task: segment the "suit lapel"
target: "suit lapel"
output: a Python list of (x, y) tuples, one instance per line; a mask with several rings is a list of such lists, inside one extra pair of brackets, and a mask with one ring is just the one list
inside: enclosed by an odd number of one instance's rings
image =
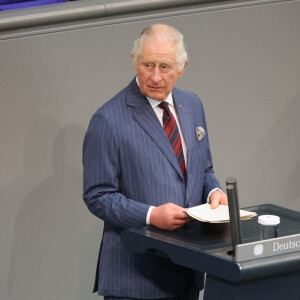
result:
[(179, 165), (169, 141), (154, 111), (149, 102), (144, 95), (142, 95), (136, 82), (136, 78), (128, 85), (127, 103), (129, 106), (135, 108), (132, 117), (145, 131), (152, 139), (160, 149), (169, 161), (171, 165), (175, 168), (179, 175), (182, 177), (182, 174)]
[(185, 98), (175, 87), (173, 90), (173, 99), (179, 121), (184, 138), (187, 148), (188, 163), (187, 170), (188, 172), (190, 162), (192, 146), (195, 140), (195, 128), (193, 128), (193, 125), (191, 119), (191, 113), (189, 113), (189, 107)]

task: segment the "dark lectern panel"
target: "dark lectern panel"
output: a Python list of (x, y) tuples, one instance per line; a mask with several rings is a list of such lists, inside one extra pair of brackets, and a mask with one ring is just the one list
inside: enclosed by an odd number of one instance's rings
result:
[[(151, 226), (126, 230), (122, 232), (121, 238), (124, 245), (136, 251), (144, 253), (151, 252), (167, 257), (177, 264), (201, 271), (235, 282), (237, 282), (300, 270), (300, 256), (298, 252), (277, 256), (241, 262), (235, 261), (235, 258), (228, 253), (231, 249), (231, 237), (229, 224), (214, 224), (192, 221), (182, 228), (173, 232), (163, 231)], [(285, 208), (269, 204), (245, 208), (246, 210), (255, 211), (258, 215), (267, 214), (274, 214), (280, 216), (281, 220), (279, 231), (279, 236), (285, 236), (300, 233), (300, 213)], [(256, 217), (250, 220), (242, 221), (243, 243), (259, 241), (259, 227)]]
[(299, 289), (300, 273), (288, 273), (290, 274), (280, 275), (238, 283), (231, 282), (212, 276), (208, 276), (206, 282), (204, 296), (204, 300), (228, 299), (233, 300), (299, 300)]

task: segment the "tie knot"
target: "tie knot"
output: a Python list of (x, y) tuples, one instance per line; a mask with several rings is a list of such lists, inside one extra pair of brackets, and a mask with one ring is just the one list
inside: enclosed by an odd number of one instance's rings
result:
[(161, 102), (158, 106), (163, 109), (167, 111), (168, 113), (169, 111), (169, 107), (167, 102)]

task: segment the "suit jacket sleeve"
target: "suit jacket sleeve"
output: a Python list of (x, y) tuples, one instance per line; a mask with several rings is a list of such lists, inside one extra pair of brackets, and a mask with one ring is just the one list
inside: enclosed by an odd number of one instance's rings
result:
[(98, 110), (92, 118), (85, 136), (83, 146), (83, 164), (84, 170), (83, 175), (84, 185), (83, 198), (90, 211), (95, 215), (103, 220), (108, 222), (118, 227), (126, 228), (131, 227), (142, 226), (146, 224), (146, 217), (149, 207), (147, 204), (138, 202), (132, 199), (128, 199), (122, 194), (119, 177), (120, 175), (119, 156), (118, 154), (120, 149), (114, 134), (114, 129), (110, 118)]

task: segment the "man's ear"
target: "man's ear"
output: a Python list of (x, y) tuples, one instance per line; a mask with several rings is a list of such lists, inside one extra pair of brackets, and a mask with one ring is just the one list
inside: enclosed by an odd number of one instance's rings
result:
[(178, 78), (182, 77), (186, 68), (188, 64), (188, 61), (186, 61), (184, 66), (182, 70), (179, 72), (178, 73)]

